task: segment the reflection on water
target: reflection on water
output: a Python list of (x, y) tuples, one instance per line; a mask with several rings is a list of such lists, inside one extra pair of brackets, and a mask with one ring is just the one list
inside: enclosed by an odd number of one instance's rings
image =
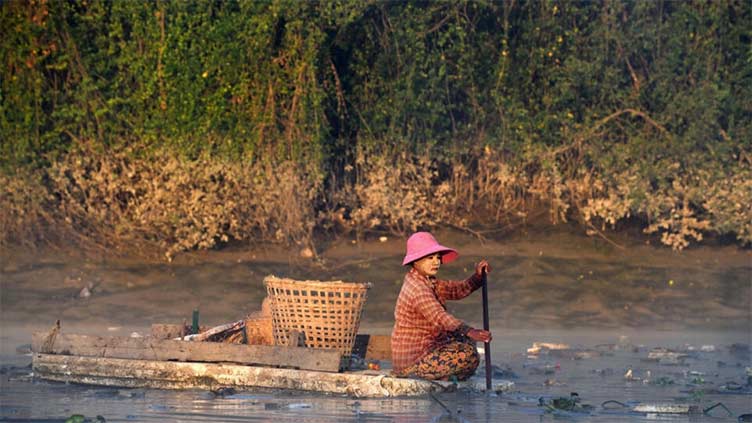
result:
[[(67, 329), (101, 335), (127, 335), (134, 331), (146, 332), (150, 323), (177, 323), (189, 318), (193, 309), (199, 308), (203, 324), (218, 324), (235, 320), (259, 306), (266, 293), (261, 281), (268, 273), (295, 278), (336, 279), (372, 282), (360, 332), (389, 333), (394, 305), (405, 269), (398, 265), (403, 250), (399, 242), (375, 252), (354, 248), (317, 266), (297, 260), (210, 261), (197, 264), (90, 263), (42, 258), (2, 267), (0, 301), (0, 421), (59, 420), (74, 414), (106, 417), (107, 421), (239, 421), (318, 422), (341, 421), (408, 422), (458, 421), (464, 422), (577, 420), (606, 422), (655, 420), (659, 417), (600, 407), (604, 401), (617, 400), (623, 403), (691, 403), (706, 407), (721, 401), (736, 415), (731, 418), (718, 408), (711, 417), (672, 416), (668, 421), (735, 421), (739, 414), (752, 412), (752, 396), (717, 390), (730, 382), (746, 385), (746, 368), (752, 366), (751, 358), (730, 345), (752, 345), (752, 265), (748, 251), (741, 251), (742, 259), (726, 260), (714, 252), (677, 255), (665, 250), (649, 249), (628, 253), (583, 248), (578, 240), (558, 240), (555, 247), (507, 243), (471, 248), (455, 262), (440, 271), (443, 278), (460, 278), (471, 273), (473, 262), (484, 256), (495, 266), (489, 280), (493, 362), (518, 374), (515, 392), (493, 397), (466, 392), (444, 393), (433, 399), (359, 399), (289, 392), (242, 392), (221, 398), (202, 391), (167, 391), (99, 388), (29, 380), (29, 357), (16, 352), (17, 345), (29, 343), (31, 330), (45, 330), (59, 317)], [(524, 354), (534, 341), (559, 342), (592, 348), (598, 345), (604, 355), (578, 360), (544, 356), (534, 361)], [(552, 416), (538, 406), (538, 400), (568, 395), (576, 391), (585, 403), (595, 406), (593, 413)], [(671, 366), (645, 361), (650, 347), (695, 347), (686, 363)], [(480, 298), (479, 293), (461, 302), (450, 303), (450, 310), (471, 325), (481, 325)], [(79, 291), (89, 284), (93, 287), (90, 298), (80, 298)], [(640, 380), (625, 380), (624, 375), (629, 368)], [(703, 346), (713, 346), (714, 351), (698, 351)]]

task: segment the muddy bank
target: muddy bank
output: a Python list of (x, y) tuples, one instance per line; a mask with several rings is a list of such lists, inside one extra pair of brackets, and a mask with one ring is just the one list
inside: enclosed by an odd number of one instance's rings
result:
[[(400, 264), (405, 240), (389, 237), (384, 243), (376, 239), (359, 242), (345, 239), (328, 245), (319, 252), (319, 260), (304, 259), (299, 252), (273, 246), (185, 254), (172, 263), (81, 258), (64, 252), (35, 254), (4, 250), (0, 278), (0, 318), (4, 337), (11, 331), (42, 330), (60, 318), (65, 326), (115, 334), (141, 330), (156, 322), (179, 322), (189, 318), (193, 309), (199, 309), (203, 323), (216, 324), (231, 321), (258, 307), (266, 292), (261, 281), (268, 273), (295, 278), (336, 279), (373, 282), (362, 323), (388, 334), (404, 270)], [(463, 232), (445, 231), (437, 234), (442, 241), (459, 249), (461, 258), (442, 269), (439, 276), (458, 279), (472, 272), (473, 263), (484, 256), (495, 266), (489, 278), (492, 328), (532, 329), (584, 328), (624, 328), (664, 330), (699, 329), (747, 331), (752, 327), (752, 252), (734, 247), (699, 247), (680, 252), (634, 242), (621, 249), (601, 240), (563, 231), (522, 235), (512, 238), (479, 240)], [(472, 324), (480, 324), (479, 294), (460, 302), (450, 303), (451, 310)]]

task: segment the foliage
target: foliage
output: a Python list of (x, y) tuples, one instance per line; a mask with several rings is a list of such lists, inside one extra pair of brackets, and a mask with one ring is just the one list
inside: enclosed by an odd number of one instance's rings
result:
[(743, 244), (752, 243), (752, 23), (752, 5), (738, 0), (668, 2), (635, 0), (617, 2), (529, 1), (520, 0), (443, 2), (322, 0), (301, 2), (288, 0), (156, 1), (152, 2), (13, 0), (0, 4), (0, 55), (4, 67), (0, 87), (0, 169), (2, 173), (2, 242), (53, 243), (68, 237), (102, 246), (116, 239), (155, 244), (170, 256), (190, 248), (208, 248), (228, 240), (261, 239), (310, 244), (315, 231), (358, 232), (374, 229), (403, 233), (444, 223), (459, 226), (524, 219), (544, 206), (552, 223), (576, 219), (592, 234), (634, 220), (678, 250), (710, 234), (733, 235)]
[(283, 162), (272, 168), (265, 164), (245, 165), (206, 159), (187, 160), (166, 151), (147, 160), (133, 157), (133, 152), (123, 149), (110, 150), (106, 154), (95, 150), (89, 145), (82, 145), (53, 164), (45, 173), (47, 180), (43, 185), (33, 178), (39, 174), (28, 175), (24, 179), (4, 177), (3, 202), (8, 206), (0, 221), (0, 228), (9, 242), (34, 242), (36, 236), (55, 235), (55, 239), (39, 239), (56, 243), (73, 240), (80, 246), (91, 249), (105, 248), (123, 254), (136, 252), (147, 255), (156, 253), (155, 246), (169, 261), (178, 253), (193, 249), (206, 249), (233, 239), (247, 242), (257, 238), (310, 246), (313, 227), (313, 197), (318, 190), (316, 177), (292, 162)]

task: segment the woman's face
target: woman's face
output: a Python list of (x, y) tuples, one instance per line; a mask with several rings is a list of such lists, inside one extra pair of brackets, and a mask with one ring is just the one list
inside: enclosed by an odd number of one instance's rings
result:
[(441, 254), (437, 253), (424, 257), (418, 260), (413, 263), (413, 267), (421, 274), (425, 276), (436, 276), (441, 265)]

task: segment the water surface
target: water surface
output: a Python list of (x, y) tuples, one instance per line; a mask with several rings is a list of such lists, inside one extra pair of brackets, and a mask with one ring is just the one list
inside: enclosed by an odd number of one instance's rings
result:
[[(61, 421), (73, 414), (102, 415), (109, 421), (284, 421), (307, 422), (350, 421), (430, 422), (435, 421), (550, 421), (564, 419), (583, 421), (735, 421), (739, 414), (752, 412), (752, 396), (723, 390), (724, 386), (738, 387), (747, 383), (746, 369), (752, 362), (743, 347), (752, 344), (752, 264), (749, 251), (730, 247), (699, 248), (679, 253), (640, 244), (621, 249), (600, 241), (569, 234), (554, 234), (484, 242), (456, 233), (440, 234), (443, 243), (458, 247), (463, 256), (441, 270), (440, 276), (451, 279), (467, 276), (478, 259), (485, 256), (493, 265), (489, 288), (493, 362), (517, 375), (515, 391), (495, 397), (464, 391), (417, 399), (360, 399), (295, 392), (248, 391), (220, 398), (203, 391), (174, 391), (119, 389), (52, 383), (29, 378), (30, 356), (24, 354), (32, 332), (46, 330), (59, 318), (66, 332), (126, 336), (134, 332), (147, 334), (151, 323), (179, 323), (189, 319), (193, 310), (200, 309), (202, 324), (213, 325), (236, 320), (258, 307), (266, 293), (261, 280), (268, 274), (304, 279), (337, 279), (373, 282), (363, 317), (361, 332), (388, 334), (393, 323), (392, 312), (405, 270), (400, 264), (404, 241), (353, 243), (346, 240), (324, 248), (315, 263), (276, 247), (188, 255), (171, 264), (118, 260), (88, 260), (55, 254), (24, 255), (4, 253), (0, 284), (0, 421)], [(705, 408), (721, 401), (734, 415), (730, 416), (718, 407), (710, 416), (649, 416), (600, 406), (611, 399), (631, 406), (640, 403), (689, 403)], [(536, 341), (562, 342), (600, 352), (596, 357), (580, 359), (546, 356), (531, 360), (524, 351)], [(577, 391), (583, 403), (595, 406), (591, 413), (551, 415), (538, 406), (539, 397), (545, 401)], [(450, 303), (450, 311), (477, 328), (482, 324), (480, 292), (462, 301)], [(687, 352), (690, 357), (679, 366), (645, 361), (650, 348), (666, 347)], [(623, 378), (630, 367), (636, 377), (647, 381)], [(90, 287), (91, 296), (81, 297), (83, 287)]]

